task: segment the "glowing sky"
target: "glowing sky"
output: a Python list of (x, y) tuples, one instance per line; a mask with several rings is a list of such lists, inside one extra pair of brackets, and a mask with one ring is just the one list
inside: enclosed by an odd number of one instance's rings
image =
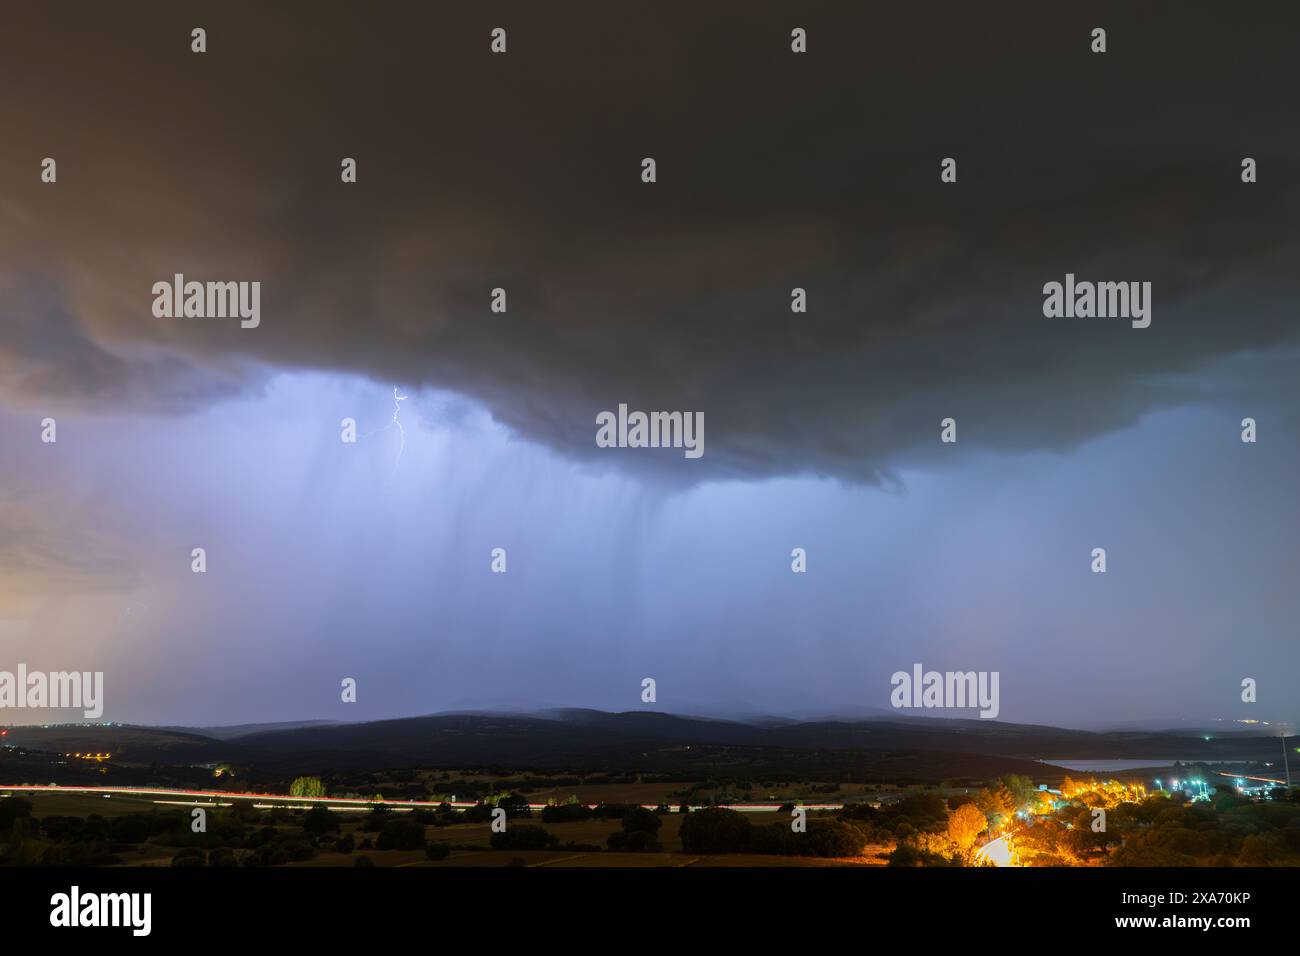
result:
[[(474, 706), (640, 707), (640, 679), (655, 677), (662, 711), (795, 713), (888, 708), (890, 673), (912, 666), (1001, 671), (1001, 720), (1070, 724), (1245, 716), (1240, 679), (1260, 680), (1260, 716), (1297, 717), (1296, 467), (1300, 464), (1296, 137), (1289, 102), (1290, 32), (1240, 18), (1215, 26), (1101, 5), (1115, 52), (1090, 59), (1087, 21), (1030, 5), (976, 43), (972, 8), (947, 17), (810, 7), (808, 57), (790, 56), (788, 13), (661, 6), (554, 21), (535, 4), (409, 15), (357, 32), (344, 5), (322, 5), (308, 22), (265, 3), (202, 10), (139, 3), (126, 11), (21, 10), (2, 31), (0, 55), (16, 79), (0, 95), (0, 666), (106, 671), (106, 719), (184, 724), (391, 716)], [(706, 456), (596, 448), (594, 415), (619, 404), (705, 413)], [(149, 288), (174, 275), (262, 282), (262, 324), (154, 318)], [(1153, 282), (1153, 324), (1042, 317), (1041, 286), (1064, 276)], [(1200, 53), (1209, 43), (1252, 50), (1249, 76)], [(485, 38), (498, 19), (510, 29), (510, 53), (491, 59)], [(209, 26), (209, 53), (188, 51), (196, 17)], [(939, 157), (959, 157), (958, 184), (938, 184)], [(390, 428), (395, 386), (401, 390), (405, 448)], [(1239, 182), (1241, 156), (1259, 158), (1260, 183)], [(938, 443), (940, 418), (958, 419), (958, 445)], [(351, 415), (366, 438), (344, 445), (338, 423)], [(341, 157), (358, 157), (359, 182), (339, 183)], [(359, 680), (358, 704), (339, 704), (341, 678)], [(809, 313), (789, 312), (791, 287), (808, 289)], [(660, 182), (641, 184), (639, 161), (656, 156)], [(57, 185), (38, 181), (43, 156), (59, 160)], [(509, 313), (489, 312), (489, 290), (509, 290)], [(1108, 574), (1088, 572), (1093, 547), (1108, 549)], [(790, 573), (791, 548), (808, 549), (808, 574)], [(1245, 415), (1260, 422), (1256, 445), (1238, 440)], [(58, 443), (39, 442), (43, 417), (58, 418)], [(494, 547), (507, 548), (508, 573), (489, 572)], [(208, 573), (190, 573), (193, 547), (207, 549)]]
[[(335, 375), (298, 373), (276, 377), (263, 393), (178, 418), (88, 415), (61, 418), (58, 445), (40, 445), (31, 422), (10, 411), (0, 420), (7, 447), (1, 634), (9, 657), (33, 667), (106, 671), (108, 718), (158, 722), (385, 716), (469, 706), (580, 705), (625, 709), (639, 706), (640, 678), (654, 675), (664, 710), (789, 712), (888, 707), (888, 673), (912, 665), (1002, 672), (1003, 719), (1076, 722), (1245, 713), (1234, 700), (1239, 676), (1259, 677), (1264, 694), (1294, 699), (1298, 653), (1286, 622), (1296, 614), (1295, 496), (1278, 493), (1278, 476), (1295, 473), (1296, 455), (1277, 441), (1242, 447), (1232, 415), (1202, 405), (1156, 415), (1068, 455), (979, 456), (956, 468), (904, 472), (899, 491), (809, 478), (720, 483), (668, 490), (522, 442), (473, 405), (425, 390), (406, 402), (407, 448), (395, 473), (396, 432), (342, 445), (336, 422), (351, 413), (366, 432), (391, 416), (390, 387)], [(1105, 577), (1088, 572), (1088, 553), (1105, 544), (1111, 565)], [(336, 703), (344, 675), (360, 681), (355, 708)], [(809, 573), (790, 573), (792, 547), (808, 549)], [(189, 552), (206, 547), (209, 572), (191, 574)], [(507, 574), (488, 571), (493, 547), (507, 548)]]

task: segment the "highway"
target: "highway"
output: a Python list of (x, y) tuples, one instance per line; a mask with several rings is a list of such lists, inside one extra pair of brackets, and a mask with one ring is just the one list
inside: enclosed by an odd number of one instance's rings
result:
[[(296, 797), (280, 794), (214, 790), (194, 790), (167, 788), (147, 788), (107, 786), (91, 787), (22, 784), (18, 785), (0, 785), (0, 795), (14, 793), (55, 793), (96, 795), (110, 797), (116, 795), (151, 799), (158, 803), (203, 806), (238, 800), (255, 801), (257, 806), (300, 808), (318, 804), (342, 811), (357, 811), (380, 805), (396, 810), (435, 809), (443, 805), (443, 801), (411, 801), (379, 799), (329, 797)], [(728, 804), (728, 808), (744, 812), (776, 812), (782, 804), (770, 803)], [(844, 804), (799, 804), (805, 810), (840, 810)], [(457, 802), (448, 804), (455, 809), (467, 809), (477, 805), (472, 802)], [(528, 804), (533, 811), (543, 810), (548, 804)], [(655, 809), (657, 804), (642, 804), (648, 809)]]

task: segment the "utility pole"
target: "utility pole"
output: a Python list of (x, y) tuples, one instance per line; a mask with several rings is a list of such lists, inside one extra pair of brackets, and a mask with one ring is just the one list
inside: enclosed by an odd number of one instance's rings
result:
[(1289, 791), (1291, 787), (1291, 780), (1289, 768), (1289, 760), (1286, 748), (1286, 742), (1285, 735), (1283, 732), (1282, 739), (1282, 745), (1284, 760), (1284, 765), (1286, 773), (1287, 787)]

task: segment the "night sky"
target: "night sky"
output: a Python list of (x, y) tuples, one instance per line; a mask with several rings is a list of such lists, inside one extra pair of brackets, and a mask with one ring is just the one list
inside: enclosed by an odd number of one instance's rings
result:
[[(107, 720), (203, 724), (318, 718), (354, 720), (474, 707), (641, 707), (641, 678), (657, 679), (657, 711), (820, 715), (889, 709), (890, 674), (912, 667), (1001, 672), (1001, 719), (1074, 726), (1300, 715), (1296, 474), (1300, 473), (1300, 143), (1295, 116), (1297, 15), (1180, 3), (1096, 4), (1069, 13), (1041, 3), (842, 5), (511, 3), (414, 13), (409, 6), (161, 3), (10, 10), (0, 37), (0, 668), (104, 670)], [(596, 447), (594, 416), (619, 406), (704, 412), (706, 453)], [(153, 316), (151, 286), (179, 272), (194, 280), (261, 281), (261, 323)], [(1152, 282), (1152, 321), (1043, 317), (1043, 286), (1065, 278)], [(1240, 702), (1242, 678), (1259, 680), (1259, 704)], [(358, 703), (339, 702), (342, 678), (357, 678)], [(941, 158), (957, 159), (958, 182), (940, 183)], [(808, 53), (790, 52), (792, 28), (808, 30)], [(790, 311), (792, 287), (807, 289), (808, 313)], [(340, 182), (342, 158), (357, 158), (358, 182)], [(360, 441), (340, 441), (342, 418), (356, 418)], [(508, 30), (508, 53), (488, 50), (496, 26)], [(1258, 183), (1241, 182), (1242, 157), (1258, 161)], [(940, 419), (952, 416), (959, 441), (940, 443)], [(44, 417), (58, 420), (58, 443), (40, 442)], [(1105, 55), (1088, 49), (1096, 26), (1109, 31)], [(207, 53), (190, 52), (194, 26), (207, 29)], [(40, 181), (42, 158), (57, 159), (57, 183)], [(489, 310), (494, 287), (508, 290), (506, 314)], [(808, 573), (791, 573), (794, 547), (807, 549)], [(1107, 549), (1107, 574), (1089, 571), (1095, 547)], [(194, 547), (207, 549), (207, 573), (190, 572)], [(656, 158), (657, 183), (641, 182), (642, 158)], [(1258, 421), (1258, 442), (1240, 441), (1245, 416)], [(508, 573), (489, 570), (496, 547), (508, 551)], [(404, 433), (390, 426), (398, 387)]]

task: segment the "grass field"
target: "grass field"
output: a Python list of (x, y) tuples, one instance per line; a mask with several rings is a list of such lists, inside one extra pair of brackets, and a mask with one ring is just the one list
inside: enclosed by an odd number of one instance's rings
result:
[(116, 795), (108, 797), (78, 794), (27, 792), (21, 797), (32, 802), (34, 807), (33, 814), (39, 817), (58, 815), (86, 817), (94, 813), (106, 818), (135, 813), (148, 813), (161, 805), (148, 798)]

